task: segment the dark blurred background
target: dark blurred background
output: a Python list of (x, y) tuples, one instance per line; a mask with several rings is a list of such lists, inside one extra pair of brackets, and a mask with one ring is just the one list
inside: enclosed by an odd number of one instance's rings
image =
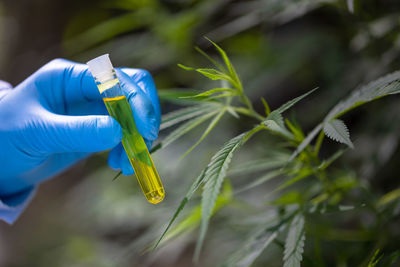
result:
[[(178, 68), (176, 64), (181, 63), (191, 66), (203, 66), (208, 64), (193, 48), (197, 45), (212, 54), (216, 53), (202, 36), (208, 37), (219, 44), (227, 51), (244, 83), (245, 89), (254, 101), (256, 109), (261, 110), (260, 96), (264, 96), (272, 107), (277, 107), (289, 99), (316, 87), (321, 88), (289, 114), (301, 123), (306, 131), (321, 120), (331, 107), (358, 85), (400, 68), (400, 2), (396, 0), (302, 0), (123, 0), (107, 1), (1, 0), (0, 5), (0, 78), (15, 86), (41, 66), (57, 56), (82, 63), (104, 53), (109, 53), (114, 65), (147, 69), (151, 72), (160, 91), (173, 88), (210, 88), (210, 83)], [(155, 155), (160, 174), (166, 185), (167, 199), (156, 207), (146, 203), (133, 177), (123, 177), (111, 182), (116, 173), (106, 166), (106, 153), (95, 155), (52, 180), (41, 185), (32, 203), (13, 226), (0, 222), (0, 266), (190, 266), (196, 234), (190, 233), (179, 238), (155, 254), (142, 256), (141, 251), (157, 237), (169, 219), (186, 189), (215, 150), (228, 138), (252, 124), (243, 125), (232, 119), (228, 119), (182, 163), (177, 160), (199, 134), (190, 133), (177, 143)], [(392, 97), (368, 105), (343, 117), (351, 131), (357, 149), (347, 153), (344, 165), (355, 170), (379, 195), (400, 186), (397, 176), (400, 153), (398, 146), (399, 134), (399, 97)], [(211, 230), (201, 266), (216, 266), (239, 240), (226, 233)], [(244, 158), (267, 152), (257, 146), (253, 151), (244, 149)], [(163, 113), (176, 109), (176, 105), (162, 101)], [(268, 266), (279, 266), (281, 261), (271, 260)], [(335, 145), (327, 141), (326, 150)], [(272, 257), (277, 252), (273, 250), (266, 254)], [(218, 219), (215, 225), (224, 225)]]

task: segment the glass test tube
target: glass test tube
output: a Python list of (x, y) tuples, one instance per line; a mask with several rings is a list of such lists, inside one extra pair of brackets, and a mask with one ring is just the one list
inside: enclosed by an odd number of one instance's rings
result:
[(108, 54), (106, 54), (91, 60), (87, 63), (102, 97), (109, 114), (118, 121), (122, 128), (123, 134), (122, 144), (132, 165), (141, 188), (147, 200), (151, 203), (156, 204), (162, 201), (165, 195), (163, 186), (143, 138), (138, 131), (133, 117), (131, 108), (122, 90), (118, 79), (112, 65)]

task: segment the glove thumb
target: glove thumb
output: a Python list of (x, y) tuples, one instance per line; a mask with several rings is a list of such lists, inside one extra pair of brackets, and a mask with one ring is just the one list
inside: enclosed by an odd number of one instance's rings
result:
[(117, 145), (122, 139), (122, 129), (117, 121), (109, 116), (97, 116), (93, 115), (87, 116), (70, 116), (54, 114), (46, 128), (42, 133), (44, 140), (43, 144), (47, 151), (46, 152), (56, 153), (69, 152), (95, 152), (109, 149)]

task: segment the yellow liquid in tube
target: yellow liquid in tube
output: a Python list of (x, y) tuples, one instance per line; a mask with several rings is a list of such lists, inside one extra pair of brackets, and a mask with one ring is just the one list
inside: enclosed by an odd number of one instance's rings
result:
[[(130, 106), (125, 96), (119, 96), (111, 98), (102, 98), (110, 115), (119, 122), (122, 128), (123, 134), (122, 144), (132, 165), (141, 188), (146, 198), (150, 203), (155, 204), (159, 203), (164, 199), (165, 193), (164, 189), (154, 164), (143, 139), (136, 127)], [(101, 91), (101, 84), (98, 89)]]

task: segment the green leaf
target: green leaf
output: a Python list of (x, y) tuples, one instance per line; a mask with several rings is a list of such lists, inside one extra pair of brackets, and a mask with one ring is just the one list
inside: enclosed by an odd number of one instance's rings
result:
[(164, 130), (165, 129), (181, 122), (203, 114), (213, 110), (217, 107), (216, 105), (208, 104), (199, 104), (201, 105), (196, 105), (185, 108), (182, 108), (178, 110), (174, 111), (171, 112), (162, 116), (162, 122), (160, 126), (160, 130)]
[(196, 90), (184, 88), (169, 88), (167, 89), (162, 89), (158, 90), (158, 94), (160, 99), (163, 100), (169, 100), (181, 98), (187, 96), (191, 96), (195, 95), (199, 93), (199, 90)]
[(187, 203), (203, 182), (205, 177), (206, 177), (205, 174), (207, 169), (206, 167), (196, 179), (191, 186), (183, 199), (180, 203), (172, 218), (169, 222), (166, 228), (158, 240), (155, 244), (153, 248), (153, 250), (157, 248), (161, 241), (164, 237), (174, 222)]
[(273, 201), (273, 204), (278, 205), (283, 205), (300, 204), (303, 200), (302, 195), (297, 191), (291, 191), (284, 194), (277, 199)]
[(117, 179), (122, 173), (122, 171), (119, 171), (116, 175), (112, 180), (113, 181)]
[[(199, 204), (192, 208), (188, 215), (174, 227), (168, 231), (168, 233), (163, 237), (163, 241), (156, 246), (158, 246), (179, 235), (193, 230), (199, 226), (201, 221), (201, 205)], [(232, 188), (229, 183), (225, 183), (223, 187), (222, 193), (218, 196), (215, 207), (213, 211), (214, 213), (223, 207), (232, 200)], [(154, 247), (154, 245), (151, 246)]]
[(299, 145), (295, 151), (293, 152), (288, 161), (289, 162), (291, 161), (309, 145), (319, 132), (321, 130), (322, 126), (322, 124), (318, 124), (307, 136)]
[[(389, 74), (355, 90), (348, 98), (338, 103), (327, 115), (323, 121), (330, 121), (361, 105), (380, 98), (392, 94), (396, 94), (400, 93), (400, 71), (398, 71), (393, 73)], [(322, 124), (318, 124), (309, 134), (298, 147), (291, 157), (290, 157), (289, 161), (293, 160), (296, 156), (306, 148), (322, 128)]]
[(380, 253), (380, 249), (377, 249), (374, 254), (370, 260), (368, 264), (368, 267), (374, 267), (378, 266), (379, 261), (381, 261), (383, 257), (383, 254), (379, 255)]
[(227, 92), (234, 93), (237, 91), (231, 88), (215, 88), (210, 90), (209, 90), (205, 92), (192, 96), (182, 97), (183, 98), (194, 98), (210, 96), (211, 95), (220, 92)]
[(355, 90), (349, 97), (344, 100), (339, 102), (328, 114), (323, 121), (329, 121), (333, 119), (337, 118), (356, 107), (369, 102), (391, 94), (396, 94), (400, 93), (400, 70), (395, 72), (387, 75), (365, 85), (360, 88)]
[(305, 178), (309, 177), (312, 173), (313, 175), (313, 170), (309, 169), (303, 169), (299, 171), (299, 174), (294, 177), (291, 178), (287, 181), (281, 185), (276, 189), (274, 190), (275, 192), (278, 191), (282, 190)]
[(266, 121), (271, 120), (275, 122), (280, 128), (284, 128), (285, 126), (284, 127), (284, 122), (282, 114), (278, 111), (274, 110), (276, 111), (271, 112), (266, 119)]
[(166, 137), (165, 137), (161, 143), (161, 147), (165, 148), (167, 146), (194, 128), (210, 118), (219, 111), (215, 111), (203, 115), (193, 119), (183, 124), (179, 127), (173, 131)]
[(226, 108), (222, 108), (218, 114), (213, 118), (204, 132), (197, 142), (181, 156), (181, 159), (188, 155), (189, 153), (203, 141), (217, 124), (225, 113), (226, 112)]
[(264, 121), (263, 123), (270, 131), (278, 133), (283, 135), (290, 139), (294, 138), (293, 137), (292, 133), (288, 132), (285, 126), (283, 118), (280, 112), (276, 111), (272, 111)]
[(237, 81), (235, 82), (240, 82), (237, 74), (226, 53), (222, 48), (208, 38), (206, 36), (205, 38), (214, 45), (220, 54), (229, 72), (229, 73), (233, 80)]
[(227, 173), (230, 175), (247, 175), (247, 174), (256, 172), (266, 170), (283, 166), (286, 162), (289, 157), (289, 155), (285, 153), (277, 153), (277, 155), (273, 157), (271, 157), (260, 159), (252, 160), (232, 167), (230, 171)]
[(200, 68), (195, 70), (208, 78), (212, 80), (223, 80), (232, 81), (231, 77), (217, 70), (213, 69), (204, 68)]
[(380, 207), (384, 206), (400, 198), (400, 188), (396, 189), (387, 193), (381, 197), (377, 203), (377, 206)]
[(319, 88), (315, 88), (310, 91), (302, 95), (291, 100), (284, 104), (276, 110), (278, 113), (282, 113), (293, 106), (294, 105), (301, 100), (306, 97), (310, 94), (314, 92), (314, 91), (318, 89)]
[(205, 99), (208, 100), (213, 100), (223, 98), (235, 96), (237, 95), (236, 91), (235, 93), (228, 92), (228, 93), (221, 94), (208, 97), (208, 98)]
[(358, 185), (359, 185), (359, 179), (352, 174), (351, 173), (347, 173), (339, 176), (334, 180), (332, 182), (332, 189), (346, 191), (351, 189)]
[(206, 181), (203, 189), (202, 200), (202, 220), (199, 237), (196, 246), (194, 259), (198, 259), (208, 226), (209, 221), (222, 183), (225, 177), (234, 152), (246, 142), (253, 134), (262, 129), (262, 126), (258, 126), (249, 131), (241, 134), (232, 139), (223, 146), (212, 158), (207, 167), (206, 175)]
[(199, 102), (199, 100), (195, 98), (183, 98), (186, 97), (193, 96), (201, 92), (199, 91), (201, 90), (191, 90), (184, 88), (175, 88), (177, 89), (171, 88), (173, 89), (162, 89), (158, 91), (158, 93), (160, 100), (162, 100), (174, 103), (186, 105), (193, 105), (193, 103), (195, 103)]
[(235, 191), (235, 194), (241, 193), (250, 189), (258, 186), (265, 182), (277, 177), (284, 173), (282, 170), (274, 170), (276, 171), (272, 171), (260, 177), (254, 181), (240, 188)]
[(243, 246), (241, 247), (231, 255), (221, 267), (244, 267), (251, 266), (254, 261), (271, 242), (275, 240), (280, 232), (284, 231), (287, 226), (287, 222), (296, 214), (290, 213), (281, 217), (279, 221), (273, 225), (264, 226), (260, 229), (255, 230), (253, 234), (245, 241)]
[(252, 264), (261, 253), (276, 239), (279, 231), (277, 230), (272, 233), (266, 229), (256, 231), (256, 233), (252, 235), (245, 241), (244, 245), (230, 256), (225, 263), (220, 266), (222, 267), (247, 267), (252, 265)]
[(182, 64), (178, 64), (180, 63), (176, 64), (181, 68), (188, 71), (196, 71), (196, 68), (186, 66)]
[(224, 67), (211, 57), (205, 52), (203, 50), (196, 46), (195, 49), (201, 54), (205, 57), (212, 63), (222, 72), (226, 72), (226, 69)]
[(238, 119), (240, 118), (238, 114), (231, 106), (227, 106), (227, 110), (231, 115), (237, 119)]
[(350, 139), (350, 137), (349, 132), (347, 127), (342, 120), (336, 119), (324, 123), (324, 127), (323, 129), (325, 134), (330, 138), (335, 141), (346, 144), (347, 145), (351, 148), (355, 148), (354, 147)]
[(321, 163), (318, 167), (319, 170), (325, 170), (327, 168), (335, 161), (341, 156), (342, 156), (345, 151), (347, 151), (344, 149), (342, 149), (336, 152), (330, 157), (322, 162)]
[(233, 84), (235, 84), (235, 81), (228, 75), (222, 72), (215, 69), (205, 68), (196, 68), (190, 67), (180, 64), (178, 64), (178, 66), (186, 70), (191, 71), (195, 71), (200, 73), (204, 76), (212, 80), (226, 80), (232, 83)]
[(159, 143), (155, 145), (150, 149), (149, 153), (150, 151), (150, 154), (152, 154), (159, 150), (160, 148), (161, 150), (162, 145), (163, 144)]
[(272, 120), (268, 120), (268, 119), (264, 121), (265, 126), (270, 130), (274, 132), (279, 132), (277, 133), (281, 132), (282, 128), (278, 125), (276, 121)]
[(265, 109), (265, 113), (267, 117), (269, 115), (271, 111), (269, 106), (266, 100), (262, 97), (261, 96), (261, 100), (264, 106)]
[(133, 12), (106, 20), (90, 28), (77, 36), (65, 41), (63, 45), (69, 54), (75, 54), (84, 51), (89, 48), (93, 46), (106, 41), (114, 37), (137, 28), (142, 26), (148, 22), (144, 19), (135, 12), (131, 13)]
[(300, 127), (299, 126), (292, 123), (287, 119), (285, 119), (286, 124), (290, 130), (293, 134), (295, 138), (297, 141), (301, 141), (304, 140), (304, 135)]
[(283, 267), (299, 267), (302, 259), (302, 255), (304, 250), (305, 237), (304, 220), (304, 215), (298, 214), (292, 221), (290, 225), (285, 244), (284, 257), (283, 259), (284, 263)]

